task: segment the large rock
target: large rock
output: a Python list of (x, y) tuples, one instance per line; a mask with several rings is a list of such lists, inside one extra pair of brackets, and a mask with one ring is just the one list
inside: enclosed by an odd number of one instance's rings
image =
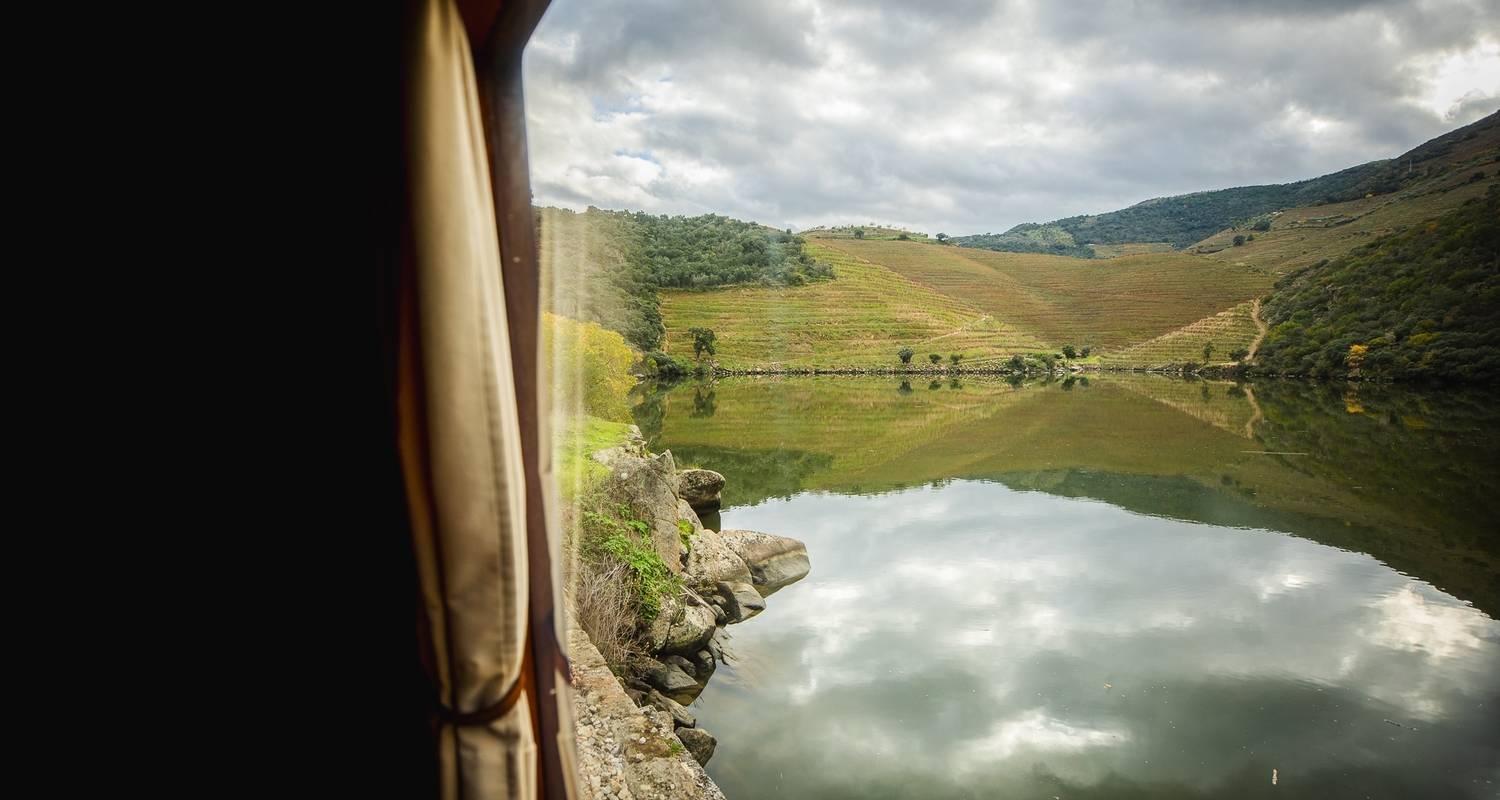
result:
[(675, 727), (685, 727), (690, 728), (696, 726), (696, 718), (686, 707), (653, 689), (645, 698), (646, 703), (659, 709), (669, 714)]
[(721, 583), (751, 583), (751, 572), (744, 560), (733, 550), (720, 533), (706, 529), (697, 529), (691, 538), (691, 544), (683, 572), (683, 578), (689, 585), (701, 590), (711, 591)]
[(723, 475), (714, 471), (705, 469), (688, 469), (677, 472), (677, 494), (695, 509), (714, 510), (719, 508), (721, 500), (721, 492), (725, 484), (725, 479)]
[(676, 665), (652, 661), (643, 675), (647, 683), (666, 694), (673, 695), (694, 690), (698, 685), (696, 679), (686, 673)]
[(720, 582), (717, 587), (717, 595), (721, 600), (727, 623), (731, 624), (741, 622), (755, 616), (765, 609), (766, 605), (764, 598), (750, 582)]
[(655, 653), (680, 654), (692, 654), (703, 647), (712, 636), (717, 623), (714, 609), (698, 595), (690, 590), (685, 590), (680, 597), (663, 598), (660, 612), (647, 628), (645, 636), (646, 645)]
[(687, 750), (700, 765), (706, 765), (716, 749), (717, 739), (706, 731), (695, 728), (677, 728), (677, 735)]
[(728, 530), (719, 534), (722, 542), (742, 560), (749, 569), (753, 584), (759, 593), (765, 596), (806, 576), (810, 569), (810, 563), (804, 543), (794, 539), (754, 531)]
[(669, 450), (657, 456), (647, 458), (619, 452), (609, 460), (610, 475), (602, 484), (609, 506), (625, 505), (642, 521), (646, 523), (653, 548), (672, 571), (681, 574), (684, 548), (678, 524), (675, 463)]

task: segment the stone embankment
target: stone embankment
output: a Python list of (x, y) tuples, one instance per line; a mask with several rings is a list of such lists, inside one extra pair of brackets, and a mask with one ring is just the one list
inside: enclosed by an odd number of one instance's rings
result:
[(803, 542), (762, 532), (705, 529), (698, 514), (718, 511), (724, 476), (704, 469), (678, 470), (671, 453), (649, 454), (637, 430), (626, 444), (593, 455), (610, 470), (601, 488), (608, 501), (631, 507), (645, 524), (653, 547), (683, 587), (677, 596), (663, 598), (659, 614), (642, 628), (640, 637), (650, 654), (639, 677), (620, 683), (583, 631), (574, 628), (570, 641), (575, 676), (577, 732), (583, 797), (629, 800), (633, 798), (723, 798), (702, 768), (716, 751), (716, 737), (701, 728), (689, 707), (724, 659), (724, 626), (745, 621), (764, 611), (769, 594), (807, 575), (811, 565)]

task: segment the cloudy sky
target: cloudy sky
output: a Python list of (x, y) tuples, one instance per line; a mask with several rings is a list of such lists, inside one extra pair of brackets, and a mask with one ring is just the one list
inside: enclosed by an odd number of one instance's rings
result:
[(1017, 223), (1111, 210), (1153, 197), (1221, 187), (1298, 180), (1395, 154), (1500, 108), (1500, 0), (1425, 0), (1421, 2), (1322, 0), (1081, 2), (740, 0), (554, 0), (526, 53), (526, 79), (533, 185), (540, 204), (690, 214), (713, 212), (785, 227), (877, 222), (954, 235), (1004, 230)]

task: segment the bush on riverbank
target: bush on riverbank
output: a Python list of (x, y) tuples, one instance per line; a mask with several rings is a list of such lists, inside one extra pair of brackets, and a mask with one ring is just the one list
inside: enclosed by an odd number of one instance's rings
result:
[(620, 334), (595, 324), (548, 313), (543, 315), (543, 354), (553, 373), (554, 407), (570, 417), (590, 416), (622, 422), (630, 419), (627, 397), (636, 380), (629, 370), (638, 358)]

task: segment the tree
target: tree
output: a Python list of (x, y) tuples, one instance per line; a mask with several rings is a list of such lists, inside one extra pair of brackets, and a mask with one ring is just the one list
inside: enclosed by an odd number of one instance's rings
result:
[(946, 233), (940, 233), (936, 234), (936, 238), (941, 242), (945, 242), (949, 237)]
[(913, 349), (909, 347), (902, 347), (898, 352), (898, 356), (902, 364), (909, 364), (915, 353)]
[(1269, 219), (1263, 218), (1254, 223), (1252, 226), (1252, 230), (1262, 232), (1269, 231), (1271, 227), (1271, 223)]
[(958, 354), (950, 354), (949, 358), (952, 365), (957, 366), (964, 356), (962, 354)]
[(898, 235), (896, 239), (903, 241), (909, 241), (910, 237), (907, 233), (903, 232)]
[(1025, 366), (1025, 362), (1022, 356), (1018, 354), (1014, 354), (1009, 360), (1009, 364), (1012, 369), (1019, 371), (1024, 370)]
[(1091, 346), (1084, 346), (1081, 350), (1081, 356), (1084, 358), (1089, 358), (1091, 351)]
[(930, 353), (928, 356), (931, 363), (935, 365), (939, 363), (942, 358), (940, 354)]
[(1062, 348), (1062, 352), (1065, 357), (1069, 359), (1074, 359), (1077, 355), (1075, 348), (1071, 345), (1066, 345)]
[(1205, 363), (1210, 362), (1213, 353), (1215, 349), (1211, 342), (1205, 342), (1202, 349), (1203, 358)]
[(1233, 246), (1242, 246), (1245, 242), (1245, 236), (1241, 234), (1236, 234), (1233, 239)]
[(711, 329), (694, 327), (688, 330), (693, 338), (693, 346), (695, 357), (701, 360), (702, 356), (705, 352), (711, 357), (716, 355), (716, 335)]
[(863, 239), (865, 234), (864, 230), (861, 228), (855, 228), (853, 232), (854, 238), (859, 239)]
[(1244, 360), (1249, 354), (1248, 349), (1242, 347), (1234, 350), (1229, 354), (1230, 359), (1237, 362)]

